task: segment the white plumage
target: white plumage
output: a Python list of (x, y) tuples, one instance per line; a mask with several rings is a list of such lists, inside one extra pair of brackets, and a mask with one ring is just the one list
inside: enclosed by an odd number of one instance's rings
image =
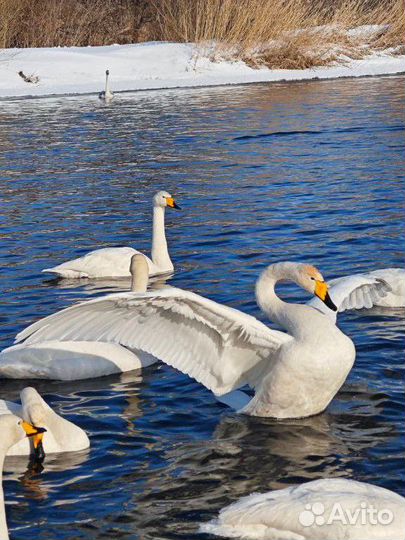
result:
[[(76, 380), (103, 376), (142, 368), (152, 364), (158, 360), (143, 351), (129, 349), (119, 344), (86, 340), (79, 341), (58, 339), (32, 343), (21, 343), (3, 350), (0, 354), (0, 376), (4, 378), (34, 379)], [(140, 254), (134, 254), (130, 262), (130, 271), (132, 275), (132, 293), (146, 292), (148, 280), (148, 269), (146, 258)]]
[[(63, 278), (94, 278), (117, 277), (130, 277), (130, 272), (129, 268), (132, 256), (141, 252), (129, 247), (115, 247), (111, 248), (103, 248), (92, 251), (79, 258), (71, 260), (51, 268), (43, 269), (44, 273), (52, 273)], [(173, 272), (174, 268), (169, 255), (165, 233), (165, 207), (179, 208), (173, 198), (168, 192), (160, 191), (153, 197), (153, 225), (151, 259), (145, 256), (149, 270), (149, 277)]]
[(4, 461), (6, 454), (11, 447), (31, 435), (33, 436), (40, 432), (33, 426), (24, 422), (18, 417), (12, 414), (5, 414), (0, 416), (0, 431), (1, 435), (0, 440), (0, 536), (1, 540), (8, 540), (9, 538), (5, 512), (3, 488), (2, 485), (3, 469)]
[(326, 317), (308, 306), (287, 304), (275, 295), (274, 286), (280, 280), (292, 280), (311, 293), (319, 294), (328, 302), (327, 287), (320, 273), (312, 266), (293, 263), (278, 263), (265, 270), (258, 281), (256, 292), (259, 304), (269, 317), (287, 330), (289, 334), (270, 329), (253, 317), (190, 292), (173, 288), (141, 294), (129, 293), (114, 294), (70, 307), (33, 324), (18, 335), (15, 342), (29, 346), (51, 341), (101, 341), (145, 352), (186, 373), (220, 396), (248, 384), (256, 390), (255, 396), (242, 410), (248, 414), (281, 418), (310, 416), (324, 410), (343, 383), (353, 364), (355, 356), (354, 344)]
[(347, 479), (321, 479), (296, 486), (260, 494), (253, 494), (243, 498), (220, 511), (218, 518), (200, 526), (200, 532), (233, 538), (276, 540), (405, 540), (405, 499), (391, 491), (370, 484)]
[(105, 74), (106, 76), (105, 85), (105, 89), (99, 93), (99, 99), (106, 102), (107, 103), (111, 101), (114, 97), (114, 93), (110, 90), (109, 85), (109, 70), (106, 70)]
[[(90, 442), (88, 437), (84, 430), (57, 414), (47, 404), (36, 390), (30, 386), (22, 390), (20, 394), (21, 404), (0, 400), (0, 415), (9, 414), (11, 413), (28, 422), (46, 429), (42, 441), (42, 443), (45, 454), (83, 450), (90, 446)], [(24, 438), (9, 448), (7, 456), (30, 455), (32, 450), (29, 439)]]
[[(329, 282), (330, 288), (330, 297), (340, 312), (357, 309), (368, 309), (374, 307), (401, 308), (405, 307), (405, 270), (398, 268), (389, 268), (366, 273), (356, 274), (335, 279)], [(331, 319), (336, 320), (336, 313), (331, 310), (324, 304), (320, 302), (317, 298), (313, 298), (307, 303), (328, 315)]]

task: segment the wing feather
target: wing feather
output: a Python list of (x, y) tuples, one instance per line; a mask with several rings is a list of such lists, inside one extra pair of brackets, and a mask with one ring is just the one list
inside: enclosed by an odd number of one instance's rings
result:
[(120, 293), (81, 303), (61, 311), (35, 323), (17, 335), (16, 342), (34, 343), (59, 340), (80, 341), (104, 341), (147, 352), (194, 378), (219, 396), (246, 384), (253, 386), (261, 380), (261, 375), (281, 344), (292, 339), (287, 334), (270, 329), (253, 317), (190, 292), (172, 288), (162, 290), (145, 293)]
[[(371, 308), (378, 303), (379, 299), (383, 298), (391, 291), (391, 287), (384, 279), (368, 274), (357, 274), (336, 279), (329, 281), (329, 294), (332, 300), (337, 307), (339, 312), (356, 309)], [(334, 320), (336, 319), (336, 313), (329, 309), (325, 304), (315, 297), (307, 303), (327, 315)]]

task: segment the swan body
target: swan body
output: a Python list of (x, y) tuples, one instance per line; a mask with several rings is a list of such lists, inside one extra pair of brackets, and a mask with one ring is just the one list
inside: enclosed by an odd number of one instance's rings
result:
[(53, 340), (32, 344), (20, 344), (6, 348), (0, 354), (0, 378), (15, 379), (44, 379), (69, 381), (94, 378), (133, 370), (148, 366), (156, 362), (156, 358), (142, 351), (132, 350), (117, 344), (91, 341), (64, 341)]
[[(141, 252), (129, 247), (116, 247), (112, 248), (103, 248), (92, 251), (83, 256), (63, 263), (54, 267), (42, 270), (42, 272), (51, 273), (63, 278), (95, 278), (118, 277), (127, 277), (131, 276), (129, 268), (132, 256)], [(160, 191), (153, 198), (153, 225), (152, 248), (152, 260), (145, 256), (149, 270), (149, 277), (173, 272), (174, 268), (168, 252), (164, 220), (166, 207), (173, 208), (179, 208), (173, 198), (168, 192)]]
[(274, 286), (279, 280), (292, 280), (332, 305), (322, 276), (313, 266), (287, 262), (272, 265), (266, 269), (258, 280), (256, 291), (258, 303), (265, 313), (290, 333), (272, 330), (251, 316), (188, 291), (172, 288), (142, 293), (118, 293), (82, 303), (68, 308), (35, 323), (17, 335), (16, 343), (32, 344), (61, 339), (72, 341), (81, 340), (102, 341), (146, 352), (196, 379), (220, 397), (247, 384), (255, 389), (255, 396), (240, 410), (246, 414), (286, 418), (310, 416), (324, 410), (345, 380), (354, 362), (355, 350), (352, 341), (339, 330), (336, 325), (321, 313), (309, 306), (286, 304), (275, 295)]
[(12, 414), (5, 414), (0, 417), (0, 431), (1, 435), (0, 440), (0, 540), (8, 540), (9, 538), (5, 512), (4, 497), (2, 482), (4, 460), (7, 453), (12, 446), (18, 444), (28, 437), (36, 436), (39, 433), (43, 432), (44, 430), (35, 427), (23, 421), (18, 417)]
[[(374, 307), (400, 308), (405, 307), (405, 270), (398, 268), (389, 268), (366, 273), (349, 275), (329, 281), (330, 288), (329, 293), (333, 302), (337, 307), (339, 312), (356, 309), (368, 309)], [(336, 312), (332, 311), (324, 304), (320, 302), (317, 298), (313, 298), (307, 303), (329, 316), (332, 320), (336, 320)]]
[[(90, 442), (88, 437), (84, 430), (59, 415), (51, 409), (36, 390), (30, 386), (22, 390), (20, 394), (21, 404), (0, 400), (0, 415), (9, 414), (13, 414), (20, 418), (33, 424), (42, 427), (46, 429), (46, 433), (43, 438), (42, 443), (45, 454), (83, 450), (90, 446)], [(31, 455), (31, 450), (29, 439), (24, 438), (9, 448), (7, 456)]]
[[(71, 341), (61, 339), (30, 344), (24, 343), (7, 348), (0, 353), (0, 378), (25, 379), (80, 380), (134, 370), (151, 365), (158, 360), (144, 351), (131, 350), (118, 344), (93, 341)], [(140, 254), (135, 254), (131, 260), (130, 271), (132, 275), (132, 290), (134, 294), (146, 291), (148, 280), (148, 268), (146, 258)]]
[[(274, 540), (381, 540), (391, 539), (405, 540), (405, 499), (393, 492), (370, 484), (347, 479), (321, 479), (296, 486), (261, 494), (253, 494), (243, 498), (220, 511), (218, 518), (200, 526), (200, 532), (217, 535), (223, 537)], [(375, 514), (369, 511), (375, 509)]]
[(105, 75), (106, 73), (105, 89), (99, 93), (99, 99), (108, 102), (112, 100), (114, 96), (113, 92), (110, 91), (109, 86), (109, 70), (106, 70)]

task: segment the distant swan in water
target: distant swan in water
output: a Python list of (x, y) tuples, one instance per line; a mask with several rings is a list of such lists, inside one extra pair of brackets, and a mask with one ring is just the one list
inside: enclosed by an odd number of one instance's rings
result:
[[(158, 361), (153, 356), (145, 352), (125, 347), (114, 343), (96, 342), (85, 338), (81, 340), (66, 340), (62, 336), (60, 340), (47, 340), (32, 344), (24, 343), (18, 344), (5, 349), (0, 353), (0, 377), (18, 379), (78, 380), (103, 376), (138, 369), (152, 364)], [(146, 293), (148, 278), (148, 265), (145, 257), (138, 253), (131, 258), (132, 294)]]
[(107, 69), (105, 73), (106, 74), (105, 89), (105, 90), (100, 92), (99, 95), (99, 99), (105, 101), (110, 101), (112, 100), (114, 96), (113, 92), (110, 91), (109, 86), (109, 70)]
[[(329, 293), (333, 302), (337, 307), (339, 312), (356, 309), (369, 309), (373, 307), (401, 308), (405, 307), (405, 270), (400, 268), (387, 268), (366, 273), (362, 273), (346, 276), (329, 281), (330, 288)], [(329, 316), (332, 320), (336, 320), (336, 312), (331, 310), (324, 304), (320, 302), (317, 298), (313, 298), (307, 303)]]
[[(104, 341), (144, 351), (194, 378), (211, 390), (223, 401), (246, 414), (282, 418), (304, 417), (323, 412), (344, 382), (354, 362), (355, 350), (353, 343), (330, 319), (309, 306), (283, 302), (276, 294), (274, 288), (279, 281), (292, 281), (316, 296), (335, 310), (328, 294), (328, 287), (319, 271), (315, 267), (305, 264), (285, 262), (271, 265), (262, 274), (257, 282), (256, 293), (258, 304), (269, 317), (287, 330), (288, 334), (271, 329), (251, 316), (188, 291), (172, 288), (140, 294), (128, 293), (113, 294), (70, 307), (33, 324), (16, 336), (16, 343), (24, 341), (23, 346), (33, 346), (44, 341), (61, 339), (74, 340)], [(240, 391), (233, 392), (247, 383), (256, 390), (253, 399)]]
[[(45, 272), (52, 273), (63, 278), (92, 278), (115, 277), (130, 277), (129, 269), (132, 256), (141, 252), (129, 247), (114, 247), (94, 250), (79, 258), (71, 260), (54, 267), (42, 270)], [(167, 191), (160, 191), (153, 197), (153, 224), (151, 258), (146, 257), (149, 269), (149, 276), (155, 276), (172, 272), (174, 268), (169, 255), (165, 233), (165, 207), (180, 209), (173, 198)]]
[[(88, 448), (90, 445), (89, 439), (85, 431), (71, 422), (60, 416), (48, 405), (34, 388), (30, 387), (26, 387), (20, 392), (21, 405), (17, 403), (0, 400), (0, 415), (9, 414), (11, 413), (35, 425), (46, 429), (46, 433), (41, 440), (42, 450), (45, 454), (52, 453), (57, 453), (82, 450)], [(24, 438), (17, 443), (10, 447), (7, 453), (8, 456), (27, 455), (33, 453), (28, 439)]]
[(274, 540), (379, 540), (386, 539), (405, 540), (405, 499), (392, 491), (366, 483), (347, 479), (321, 479), (295, 486), (260, 494), (253, 494), (245, 497), (221, 510), (217, 519), (200, 525), (200, 532), (231, 538)]

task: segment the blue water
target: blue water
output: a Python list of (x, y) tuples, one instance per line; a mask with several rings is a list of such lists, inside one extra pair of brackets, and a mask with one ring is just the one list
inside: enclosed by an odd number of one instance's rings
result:
[[(280, 260), (306, 261), (317, 265), (327, 278), (365, 270), (404, 265), (405, 78), (384, 78), (157, 92), (120, 95), (111, 106), (100, 105), (94, 97), (4, 101), (0, 118), (1, 193), (1, 270), (0, 347), (9, 346), (18, 331), (33, 321), (75, 301), (110, 291), (125, 290), (130, 283), (58, 282), (40, 274), (40, 270), (100, 246), (127, 245), (149, 251), (151, 227), (151, 197), (159, 188), (173, 192), (183, 212), (167, 212), (167, 235), (177, 271), (171, 282), (262, 318), (254, 299), (254, 280), (265, 265)], [(211, 393), (191, 379), (162, 364), (124, 375), (71, 383), (33, 382), (53, 408), (86, 429), (91, 439), (90, 451), (46, 457), (43, 471), (28, 469), (25, 459), (7, 459), (4, 485), (9, 525), (13, 539), (103, 539), (197, 539), (198, 523), (214, 516), (220, 508), (243, 495), (322, 477), (339, 476), (368, 481), (404, 494), (404, 311), (390, 312), (341, 314), (338, 323), (357, 345), (357, 361), (348, 379), (326, 412), (314, 418), (286, 422), (239, 416), (215, 401)], [(0, 397), (14, 400), (27, 382), (0, 381)], [(307, 296), (290, 285), (280, 291), (292, 302)]]

